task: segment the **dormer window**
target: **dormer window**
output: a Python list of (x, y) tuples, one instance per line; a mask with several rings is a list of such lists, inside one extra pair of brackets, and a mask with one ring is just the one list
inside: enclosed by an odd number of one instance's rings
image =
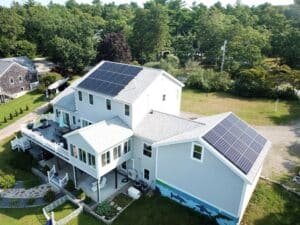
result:
[(93, 104), (93, 95), (91, 94), (89, 94), (89, 102), (92, 106)]
[(125, 115), (128, 116), (130, 115), (130, 106), (126, 104), (125, 105)]
[(79, 101), (82, 101), (82, 92), (80, 91), (78, 91), (78, 95)]

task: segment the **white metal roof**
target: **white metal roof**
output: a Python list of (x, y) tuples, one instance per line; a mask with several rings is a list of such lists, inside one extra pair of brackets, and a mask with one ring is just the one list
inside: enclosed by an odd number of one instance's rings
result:
[(133, 135), (133, 131), (118, 117), (114, 117), (113, 119), (109, 120), (102, 121), (80, 129), (74, 131), (63, 136), (66, 137), (74, 137), (77, 139), (83, 139), (83, 141), (89, 144), (96, 152), (100, 153), (110, 148), (126, 139), (131, 137)]

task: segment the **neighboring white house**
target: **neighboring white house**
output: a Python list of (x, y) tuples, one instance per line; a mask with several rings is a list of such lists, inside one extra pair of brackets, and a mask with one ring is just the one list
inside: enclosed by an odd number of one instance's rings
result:
[[(183, 84), (163, 70), (134, 66), (106, 61), (102, 61), (83, 77), (75, 82), (52, 101), (54, 113), (53, 118), (48, 118), (48, 123), (33, 128), (24, 126), (22, 130), (23, 136), (33, 143), (52, 153), (60, 162), (60, 166), (52, 160), (54, 166), (48, 173), (49, 181), (59, 185), (64, 185), (67, 179), (72, 179), (77, 187), (81, 188), (96, 201), (102, 201), (125, 185), (127, 176), (134, 180), (142, 181), (166, 196), (184, 205), (209, 216), (215, 217), (220, 224), (238, 224), (241, 220), (249, 200), (259, 178), (264, 159), (271, 145), (268, 141), (231, 112), (190, 120), (180, 117), (181, 92)], [(55, 178), (55, 172), (60, 175)]]

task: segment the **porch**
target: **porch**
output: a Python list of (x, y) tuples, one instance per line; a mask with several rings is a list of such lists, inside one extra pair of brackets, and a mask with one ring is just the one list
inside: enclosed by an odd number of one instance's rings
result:
[[(98, 199), (102, 202), (112, 197), (121, 191), (125, 188), (131, 183), (129, 179), (127, 177), (120, 173), (116, 170), (117, 169), (111, 171), (100, 178), (99, 185), (97, 188), (97, 179), (96, 179), (91, 176), (90, 176), (83, 172), (84, 173), (77, 173), (77, 181), (78, 179), (77, 187), (82, 189), (85, 193), (95, 201), (98, 202)], [(100, 188), (100, 196), (98, 196), (98, 188)]]

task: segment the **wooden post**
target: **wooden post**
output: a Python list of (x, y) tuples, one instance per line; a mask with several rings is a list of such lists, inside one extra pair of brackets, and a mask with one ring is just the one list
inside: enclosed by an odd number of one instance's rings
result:
[(77, 184), (76, 173), (76, 169), (73, 165), (73, 170), (74, 184), (74, 185), (77, 190)]

